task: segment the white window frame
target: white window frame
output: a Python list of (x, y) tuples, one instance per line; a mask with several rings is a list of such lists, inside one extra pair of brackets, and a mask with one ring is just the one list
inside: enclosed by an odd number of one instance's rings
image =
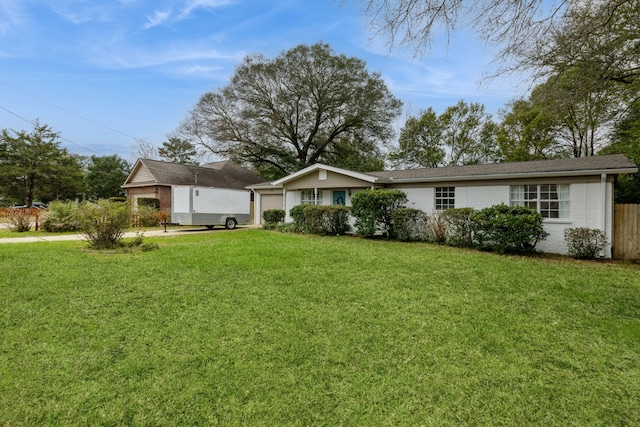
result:
[(435, 200), (434, 205), (436, 210), (442, 211), (455, 208), (455, 187), (451, 186), (445, 187), (435, 187)]
[(547, 220), (570, 220), (570, 184), (526, 184), (524, 185), (514, 185), (510, 186), (510, 206), (525, 206), (530, 208), (541, 214)]
[(323, 205), (323, 190), (311, 189), (309, 190), (300, 190), (300, 200), (301, 204), (308, 204)]

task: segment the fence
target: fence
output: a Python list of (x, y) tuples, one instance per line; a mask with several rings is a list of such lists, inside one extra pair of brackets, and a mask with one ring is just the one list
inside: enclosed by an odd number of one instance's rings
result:
[(11, 222), (11, 218), (13, 218), (19, 215), (30, 215), (28, 216), (34, 219), (30, 222), (35, 222), (35, 230), (38, 231), (39, 229), (41, 212), (39, 209), (33, 208), (29, 209), (25, 208), (0, 208), (0, 222)]
[(614, 208), (614, 226), (613, 249), (613, 259), (636, 260), (640, 260), (640, 205), (636, 204), (616, 204)]

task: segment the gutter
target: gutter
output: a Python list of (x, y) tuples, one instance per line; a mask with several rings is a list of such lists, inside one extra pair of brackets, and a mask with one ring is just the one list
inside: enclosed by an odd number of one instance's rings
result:
[(445, 181), (467, 181), (490, 180), (509, 179), (532, 178), (565, 177), (585, 176), (588, 175), (600, 176), (603, 174), (613, 174), (634, 173), (638, 172), (638, 167), (634, 168), (626, 168), (603, 170), (602, 169), (592, 170), (559, 171), (553, 172), (511, 173), (480, 175), (439, 176), (435, 177), (411, 178), (388, 178), (389, 182), (398, 183), (440, 182)]

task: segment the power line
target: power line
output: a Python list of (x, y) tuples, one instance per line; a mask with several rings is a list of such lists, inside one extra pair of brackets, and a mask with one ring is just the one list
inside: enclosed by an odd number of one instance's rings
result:
[(35, 99), (39, 101), (61, 110), (84, 120), (103, 128), (127, 137), (132, 139), (137, 142), (140, 138), (135, 137), (126, 133), (113, 128), (83, 116), (65, 108), (50, 102), (13, 86), (8, 84), (4, 82), (0, 82), (3, 85)]
[[(15, 116), (24, 121), (29, 123), (34, 126), (35, 126), (35, 122), (31, 120), (25, 118), (1, 105), (0, 104), (0, 108)], [(101, 154), (94, 150), (87, 147), (81, 145), (70, 140), (69, 139), (58, 136), (59, 139), (65, 141), (69, 143), (96, 154)]]

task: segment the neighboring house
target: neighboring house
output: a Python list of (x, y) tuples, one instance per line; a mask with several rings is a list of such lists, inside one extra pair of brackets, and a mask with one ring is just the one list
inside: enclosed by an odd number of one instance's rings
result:
[(289, 211), (293, 206), (304, 203), (327, 205), (343, 203), (349, 206), (353, 194), (367, 188), (399, 189), (407, 193), (408, 207), (420, 209), (428, 213), (437, 210), (466, 207), (481, 209), (502, 203), (528, 206), (540, 212), (544, 218), (544, 228), (550, 234), (546, 240), (538, 243), (537, 248), (546, 252), (565, 254), (566, 250), (563, 234), (565, 228), (585, 227), (602, 229), (608, 235), (609, 245), (605, 251), (605, 257), (610, 258), (613, 232), (613, 202), (614, 185), (617, 175), (637, 172), (638, 168), (623, 155), (608, 155), (577, 158), (406, 170), (360, 173), (319, 164), (313, 165), (276, 181), (248, 186), (255, 194), (254, 221), (259, 224), (262, 220), (262, 212), (268, 209), (284, 209), (287, 215), (286, 221), (291, 221)]
[(176, 185), (195, 185), (214, 188), (237, 189), (245, 189), (249, 185), (265, 181), (258, 173), (243, 167), (231, 161), (222, 161), (195, 166), (185, 165), (168, 162), (146, 159), (138, 159), (122, 187), (126, 190), (127, 198), (135, 203), (138, 198), (159, 198), (161, 212), (171, 212), (171, 186)]

